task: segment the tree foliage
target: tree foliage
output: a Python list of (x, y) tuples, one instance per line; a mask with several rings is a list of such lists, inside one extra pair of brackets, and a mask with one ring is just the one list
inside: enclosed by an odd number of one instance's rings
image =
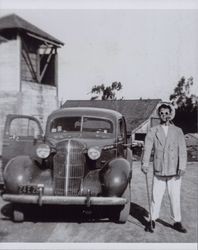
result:
[(117, 100), (116, 93), (122, 89), (122, 86), (121, 82), (114, 82), (109, 86), (105, 86), (104, 84), (98, 85), (93, 86), (91, 90), (91, 94), (95, 94), (95, 95), (91, 97), (91, 100), (101, 99), (102, 100)]
[(187, 79), (183, 76), (178, 82), (178, 83), (174, 90), (174, 93), (170, 95), (169, 99), (172, 102), (176, 109), (176, 113), (175, 117), (173, 121), (175, 124), (183, 129), (184, 133), (193, 133), (197, 132), (197, 114), (198, 108), (197, 110), (198, 104), (198, 98), (195, 94), (191, 94), (191, 88), (194, 83), (192, 77), (191, 77)]

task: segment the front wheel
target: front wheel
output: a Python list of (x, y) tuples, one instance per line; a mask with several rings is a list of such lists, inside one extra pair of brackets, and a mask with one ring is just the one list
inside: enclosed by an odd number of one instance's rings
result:
[(115, 209), (115, 213), (114, 214), (110, 216), (110, 220), (113, 220), (114, 222), (121, 223), (126, 223), (127, 220), (130, 213), (131, 196), (131, 190), (130, 185), (129, 183), (122, 196), (122, 197), (127, 199), (127, 203), (125, 205), (120, 208), (120, 207)]
[(21, 206), (17, 204), (13, 204), (13, 211), (12, 218), (14, 222), (23, 222), (24, 220), (24, 211), (23, 213), (22, 208)]

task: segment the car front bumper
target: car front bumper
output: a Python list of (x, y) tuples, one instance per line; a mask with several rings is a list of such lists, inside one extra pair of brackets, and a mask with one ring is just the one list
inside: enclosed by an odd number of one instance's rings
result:
[(15, 203), (37, 204), (42, 205), (46, 204), (69, 205), (84, 205), (88, 206), (95, 205), (124, 205), (128, 202), (126, 198), (116, 197), (91, 197), (81, 196), (77, 197), (69, 196), (44, 196), (35, 195), (7, 194), (3, 194), (2, 197), (4, 201), (7, 201)]

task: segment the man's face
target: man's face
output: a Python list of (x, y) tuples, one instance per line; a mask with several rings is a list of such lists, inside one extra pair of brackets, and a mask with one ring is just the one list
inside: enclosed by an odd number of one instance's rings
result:
[(169, 120), (170, 116), (170, 110), (167, 108), (161, 108), (159, 112), (160, 119), (162, 123), (165, 123)]

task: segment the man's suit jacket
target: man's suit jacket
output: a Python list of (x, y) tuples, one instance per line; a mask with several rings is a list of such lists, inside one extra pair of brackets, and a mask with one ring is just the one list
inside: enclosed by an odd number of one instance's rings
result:
[(177, 175), (179, 169), (181, 170), (185, 170), (187, 162), (187, 158), (186, 145), (184, 135), (180, 128), (173, 125), (169, 125), (167, 137), (161, 125), (156, 126), (151, 128), (147, 134), (145, 140), (144, 151), (143, 155), (142, 164), (145, 166), (149, 164), (150, 156), (153, 148), (154, 150), (154, 162), (153, 160), (154, 173), (155, 175), (164, 176), (170, 176)]

